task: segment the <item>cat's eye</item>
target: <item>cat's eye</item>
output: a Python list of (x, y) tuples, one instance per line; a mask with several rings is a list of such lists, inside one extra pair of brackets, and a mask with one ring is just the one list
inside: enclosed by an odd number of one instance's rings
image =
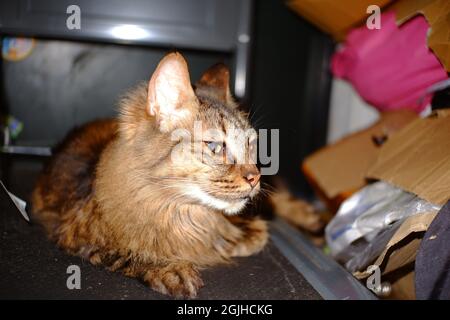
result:
[(219, 142), (209, 141), (205, 141), (205, 143), (210, 150), (215, 154), (217, 154), (221, 153), (224, 148), (225, 147), (223, 143)]

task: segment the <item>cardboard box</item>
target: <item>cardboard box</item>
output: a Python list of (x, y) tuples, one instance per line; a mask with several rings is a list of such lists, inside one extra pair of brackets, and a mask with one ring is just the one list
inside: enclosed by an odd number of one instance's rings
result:
[(443, 109), (435, 112), (427, 118), (415, 120), (388, 140), (380, 150), (375, 162), (368, 170), (366, 177), (386, 181), (407, 191), (411, 192), (432, 203), (443, 206), (450, 198), (450, 109)]
[(387, 112), (382, 114), (380, 120), (370, 127), (366, 129), (350, 135), (340, 140), (317, 151), (305, 159), (302, 166), (303, 172), (310, 183), (318, 195), (327, 205), (330, 210), (334, 212), (339, 208), (340, 203), (356, 191), (366, 185), (366, 181), (365, 176), (369, 168), (375, 161), (378, 155), (380, 148), (374, 141), (374, 139), (385, 139), (389, 140), (391, 135), (419, 117), (411, 111), (405, 110)]
[(294, 11), (326, 33), (331, 35), (337, 41), (343, 41), (348, 31), (352, 28), (361, 25), (368, 18), (367, 7), (371, 5), (378, 5), (381, 9), (391, 2), (391, 0), (305, 0), (288, 0), (287, 5)]
[(446, 0), (403, 0), (395, 2), (392, 6), (388, 8), (394, 10), (396, 14), (398, 24), (402, 24), (418, 14), (423, 14), (430, 25), (427, 42), (428, 42), (428, 46), (435, 54), (444, 66), (447, 71), (450, 72), (450, 1)]

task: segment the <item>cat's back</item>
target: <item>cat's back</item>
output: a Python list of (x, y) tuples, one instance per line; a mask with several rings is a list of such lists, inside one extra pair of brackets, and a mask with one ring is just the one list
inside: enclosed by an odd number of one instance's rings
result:
[(75, 207), (81, 208), (84, 202), (86, 202), (92, 197), (92, 188), (95, 177), (95, 171), (102, 152), (109, 143), (116, 137), (117, 127), (117, 121), (112, 119), (94, 121), (72, 130), (61, 143), (56, 146), (52, 157), (47, 164), (39, 177), (32, 196), (32, 204), (34, 216), (39, 220), (48, 228), (52, 229), (52, 225), (57, 224), (62, 215)]

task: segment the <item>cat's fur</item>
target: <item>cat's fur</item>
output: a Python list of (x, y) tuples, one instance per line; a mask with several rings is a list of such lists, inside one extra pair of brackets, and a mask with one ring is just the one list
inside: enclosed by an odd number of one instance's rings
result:
[[(69, 253), (80, 256), (96, 264), (104, 265), (111, 270), (119, 270), (128, 276), (140, 278), (156, 291), (179, 297), (195, 297), (203, 283), (198, 272), (202, 268), (230, 261), (230, 257), (251, 255), (261, 250), (267, 242), (267, 230), (265, 221), (255, 217), (247, 219), (237, 215), (259, 191), (259, 172), (254, 164), (234, 164), (204, 163), (191, 157), (181, 165), (172, 163), (171, 152), (177, 142), (171, 140), (171, 132), (178, 127), (192, 132), (194, 121), (202, 121), (203, 126), (216, 128), (226, 135), (227, 128), (234, 126), (244, 129), (251, 128), (246, 116), (233, 101), (228, 88), (229, 72), (223, 65), (217, 65), (207, 71), (193, 89), (190, 83), (187, 64), (179, 53), (171, 53), (162, 60), (153, 75), (148, 86), (140, 85), (121, 99), (119, 120), (107, 120), (92, 122), (73, 131), (56, 149), (54, 155), (40, 176), (32, 197), (34, 215), (44, 226), (50, 238)], [(227, 137), (226, 146), (232, 154), (234, 137)], [(205, 150), (205, 141), (193, 142)]]

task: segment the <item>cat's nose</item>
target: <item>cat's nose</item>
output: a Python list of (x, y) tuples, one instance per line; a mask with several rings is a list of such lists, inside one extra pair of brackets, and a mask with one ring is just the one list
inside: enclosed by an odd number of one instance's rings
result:
[(258, 183), (261, 175), (259, 173), (257, 174), (250, 174), (245, 177), (248, 182), (249, 182), (253, 189)]
[(260, 179), (261, 175), (259, 171), (256, 166), (252, 165), (254, 166), (245, 167), (243, 170), (242, 174), (245, 179), (252, 187), (253, 188), (257, 185)]

